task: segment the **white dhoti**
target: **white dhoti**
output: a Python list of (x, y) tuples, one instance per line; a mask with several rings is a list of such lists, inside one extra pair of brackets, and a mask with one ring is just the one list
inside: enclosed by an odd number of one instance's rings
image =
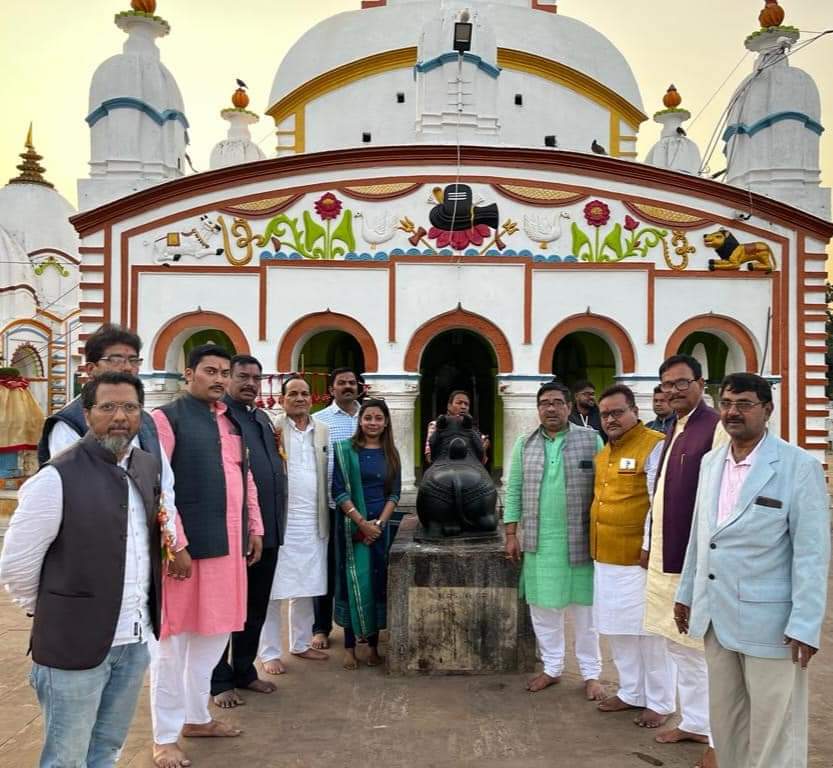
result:
[[(313, 597), (288, 598), (289, 642), (289, 652), (295, 654), (302, 653), (310, 648), (313, 635), (312, 630), (314, 619)], [(262, 662), (266, 662), (281, 658), (283, 654), (282, 629), (283, 623), (281, 613), (283, 600), (270, 600), (265, 621), (261, 633), (259, 656)]]
[(596, 562), (594, 570), (594, 623), (599, 633), (608, 637), (619, 678), (618, 699), (632, 706), (645, 707), (663, 716), (675, 712), (675, 668), (667, 652), (665, 639), (644, 630), (646, 570), (638, 566), (623, 566)]
[(565, 615), (568, 610), (572, 615), (575, 633), (575, 650), (581, 674), (584, 680), (596, 680), (600, 678), (602, 666), (598, 635), (593, 625), (591, 606), (570, 605), (563, 609), (545, 608), (529, 604), (530, 615), (544, 668), (544, 672), (551, 677), (560, 677), (563, 671), (565, 656)]

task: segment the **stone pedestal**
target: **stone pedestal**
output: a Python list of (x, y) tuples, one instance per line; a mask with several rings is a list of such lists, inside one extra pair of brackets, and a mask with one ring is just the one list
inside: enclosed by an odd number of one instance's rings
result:
[(429, 674), (488, 674), (533, 671), (535, 663), (535, 643), (527, 606), (517, 595), (520, 566), (503, 559), (504, 543), (502, 530), (492, 538), (433, 542), (414, 540), (420, 524), (414, 515), (408, 515), (403, 521), (390, 554), (388, 584), (388, 624), (390, 639), (387, 660), (389, 673), (398, 675)]

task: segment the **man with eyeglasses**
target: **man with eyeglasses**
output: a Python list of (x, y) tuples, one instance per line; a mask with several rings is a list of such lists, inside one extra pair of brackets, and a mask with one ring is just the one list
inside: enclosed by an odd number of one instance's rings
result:
[(181, 396), (153, 411), (162, 446), (175, 471), (178, 506), (178, 556), (185, 559), (191, 578), (167, 577), (164, 584), (164, 606), (160, 640), (151, 665), (151, 710), (154, 736), (153, 759), (156, 768), (181, 768), (191, 763), (178, 745), (178, 737), (238, 737), (242, 731), (212, 717), (209, 708), (212, 673), (231, 633), (244, 629), (247, 609), (247, 568), (260, 560), (263, 530), (257, 492), (249, 466), (249, 454), (240, 423), (223, 400), (230, 375), (230, 354), (219, 345), (205, 344), (191, 350), (184, 374), (186, 386)]
[(604, 713), (634, 709), (641, 710), (633, 721), (641, 727), (656, 728), (663, 725), (676, 708), (673, 664), (668, 655), (664, 638), (652, 634), (643, 628), (646, 574), (640, 563), (644, 526), (664, 438), (663, 434), (649, 429), (641, 423), (633, 392), (625, 385), (614, 385), (603, 392), (599, 400), (600, 418), (610, 441), (595, 458), (595, 485), (590, 524), (590, 553), (594, 560), (594, 625), (599, 633), (607, 636), (619, 677), (619, 688), (616, 694), (599, 703), (598, 709)]
[(278, 450), (273, 427), (268, 415), (254, 404), (261, 389), (262, 367), (257, 358), (247, 355), (236, 355), (231, 358), (231, 374), (223, 401), (239, 426), (249, 454), (249, 463), (256, 488), (264, 531), (261, 560), (247, 568), (247, 604), (245, 625), (242, 630), (233, 633), (212, 675), (211, 691), (215, 704), (222, 708), (234, 707), (244, 703), (235, 689), (242, 689), (263, 693), (272, 693), (277, 689), (273, 682), (259, 679), (254, 663), (257, 656), (260, 635), (266, 616), (276, 564), (286, 522), (286, 470), (285, 463)]
[(42, 709), (44, 737), (39, 766), (111, 766), (116, 763), (131, 723), (149, 659), (148, 640), (160, 630), (162, 564), (160, 524), (156, 513), (160, 500), (161, 464), (156, 457), (134, 446), (133, 439), (139, 430), (144, 394), (141, 382), (129, 372), (103, 372), (84, 386), (80, 398), (88, 429), (82, 439), (56, 456), (21, 487), (17, 508), (10, 522), (0, 560), (0, 580), (16, 602), (34, 617), (30, 641), (33, 664), (30, 679)]
[(817, 651), (825, 612), (830, 549), (830, 513), (823, 469), (815, 457), (767, 432), (773, 409), (771, 385), (763, 378), (750, 372), (727, 375), (720, 388), (720, 416), (732, 442), (707, 455), (702, 462), (694, 523), (674, 608), (674, 619), (681, 634), (704, 639), (710, 690), (710, 713), (717, 755), (721, 765), (736, 768), (803, 768), (807, 765), (808, 663)]
[[(704, 382), (700, 363), (691, 355), (679, 354), (665, 360), (659, 370), (662, 391), (669, 393), (669, 402), (677, 417), (673, 432), (666, 438), (658, 472), (650, 515), (647, 519), (642, 557), (647, 566), (645, 629), (665, 638), (668, 652), (676, 665), (681, 721), (677, 727), (659, 733), (655, 739), (660, 743), (692, 741), (710, 745), (711, 737), (708, 704), (708, 678), (702, 642), (679, 634), (673, 620), (672, 609), (691, 529), (700, 465), (705, 454), (728, 441), (727, 433), (720, 426), (718, 413), (703, 402)], [(713, 768), (717, 765), (713, 749), (708, 745), (701, 762), (702, 768)]]
[(602, 700), (606, 692), (600, 682), (601, 662), (598, 635), (593, 625), (593, 566), (589, 545), (589, 514), (593, 497), (594, 469), (593, 458), (603, 445), (597, 431), (569, 422), (571, 394), (563, 384), (554, 381), (542, 384), (537, 393), (539, 425), (531, 434), (520, 437), (514, 446), (505, 502), (505, 557), (516, 563), (523, 559), (519, 588), (530, 609), (530, 615), (543, 662), (543, 671), (528, 681), (527, 691), (537, 692), (560, 682), (565, 657), (565, 613), (570, 610), (575, 628), (575, 648), (587, 700)]

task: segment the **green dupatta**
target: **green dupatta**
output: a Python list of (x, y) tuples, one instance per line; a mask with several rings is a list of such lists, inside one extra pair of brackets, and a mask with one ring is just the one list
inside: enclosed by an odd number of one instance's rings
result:
[[(353, 536), (360, 528), (349, 518), (344, 519), (346, 581), (352, 627), (357, 636), (366, 638), (377, 632), (377, 626), (373, 598), (370, 547), (358, 542), (353, 542)], [(334, 500), (337, 506), (349, 496), (362, 518), (367, 519), (358, 454), (353, 448), (351, 438), (335, 443), (335, 459), (338, 463), (345, 482), (348, 495)]]

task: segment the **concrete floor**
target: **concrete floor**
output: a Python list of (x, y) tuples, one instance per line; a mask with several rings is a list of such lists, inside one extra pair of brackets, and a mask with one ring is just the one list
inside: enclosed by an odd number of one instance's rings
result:
[[(534, 695), (524, 691), (525, 675), (469, 677), (395, 678), (365, 666), (352, 673), (341, 669), (341, 651), (331, 651), (330, 662), (316, 662), (288, 659), (288, 674), (275, 678), (279, 691), (270, 695), (245, 693), (246, 706), (217, 716), (246, 730), (239, 739), (181, 740), (197, 768), (223, 768), (253, 766), (328, 768), (375, 766), (379, 768), (456, 768), (460, 766), (538, 768), (557, 766), (589, 768), (641, 768), (662, 765), (671, 768), (691, 768), (701, 750), (697, 745), (658, 745), (652, 734), (631, 724), (632, 713), (599, 714), (584, 698), (575, 663), (571, 660), (561, 684)], [(38, 706), (28, 682), (28, 619), (0, 594), (0, 768), (20, 768), (37, 765), (42, 727)], [(822, 650), (811, 664), (810, 767), (833, 767), (833, 622), (829, 611)], [(137, 768), (151, 768), (148, 694), (145, 688), (119, 765)], [(615, 671), (605, 646), (604, 678), (614, 689)]]

